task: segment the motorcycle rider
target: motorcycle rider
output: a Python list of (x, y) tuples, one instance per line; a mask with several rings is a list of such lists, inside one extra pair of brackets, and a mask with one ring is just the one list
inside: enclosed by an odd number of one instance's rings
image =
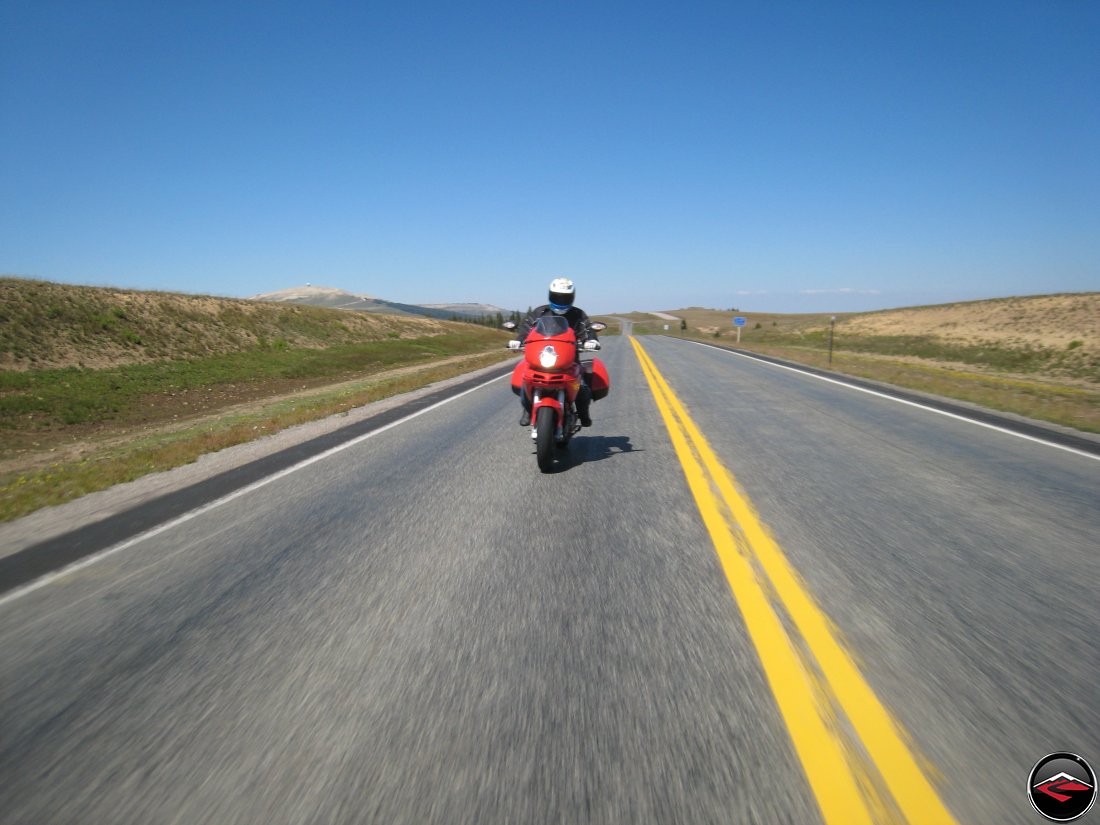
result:
[[(539, 318), (551, 314), (565, 317), (574, 331), (578, 342), (577, 351), (578, 362), (581, 350), (592, 351), (601, 348), (595, 331), (590, 328), (588, 315), (582, 309), (574, 305), (575, 289), (573, 281), (565, 278), (556, 278), (549, 284), (549, 302), (531, 310), (516, 331), (516, 340), (508, 344), (515, 349), (519, 349)], [(592, 423), (589, 413), (592, 393), (587, 381), (587, 373), (581, 373), (585, 376), (575, 401), (578, 417), (583, 427), (590, 427)], [(531, 422), (532, 401), (523, 393), (519, 393), (523, 409), (520, 421), (520, 426), (528, 426)]]

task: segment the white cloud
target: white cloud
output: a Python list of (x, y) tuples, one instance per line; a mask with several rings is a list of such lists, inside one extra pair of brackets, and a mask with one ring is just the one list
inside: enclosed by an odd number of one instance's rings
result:
[(736, 291), (736, 295), (742, 296), (765, 295), (769, 293), (765, 290), (740, 290)]
[(859, 290), (845, 287), (847, 288), (810, 289), (800, 290), (798, 294), (806, 295), (839, 294), (880, 295), (881, 291), (876, 289)]

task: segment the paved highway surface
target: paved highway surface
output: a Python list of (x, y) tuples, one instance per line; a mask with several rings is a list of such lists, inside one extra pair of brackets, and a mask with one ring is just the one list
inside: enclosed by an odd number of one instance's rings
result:
[[(603, 351), (614, 385), (556, 473), (540, 475), (508, 383), (501, 379), (0, 604), (0, 819), (5, 823), (642, 823), (1039, 822), (1024, 793), (1029, 770), (1046, 753), (1067, 748), (1100, 765), (1099, 461), (692, 343), (669, 338), (609, 338)], [(859, 794), (849, 816), (837, 812), (849, 781)], [(890, 724), (874, 732), (861, 721), (880, 707)]]

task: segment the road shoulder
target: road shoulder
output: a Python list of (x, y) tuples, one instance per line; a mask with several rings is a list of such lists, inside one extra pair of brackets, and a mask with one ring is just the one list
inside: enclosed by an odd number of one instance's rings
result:
[(145, 476), (59, 505), (43, 508), (20, 518), (0, 524), (0, 560), (39, 544), (50, 541), (216, 477), (383, 414), (402, 408), (428, 396), (477, 378), (487, 378), (503, 369), (501, 364), (495, 364), (459, 376), (434, 383), (419, 389), (367, 404), (344, 413), (290, 427), (268, 436), (202, 456), (193, 463)]

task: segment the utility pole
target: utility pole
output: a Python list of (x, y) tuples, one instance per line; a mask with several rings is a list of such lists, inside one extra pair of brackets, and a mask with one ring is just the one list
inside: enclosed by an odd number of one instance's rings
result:
[(833, 355), (833, 346), (834, 330), (836, 318), (835, 315), (830, 318), (829, 342), (828, 357), (828, 363), (831, 367)]

